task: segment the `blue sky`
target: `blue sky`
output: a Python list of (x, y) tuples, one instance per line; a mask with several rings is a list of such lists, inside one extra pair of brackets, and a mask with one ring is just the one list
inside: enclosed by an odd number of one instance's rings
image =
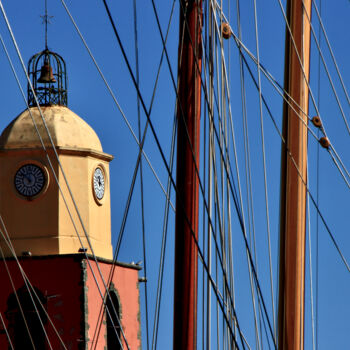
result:
[[(87, 121), (99, 135), (105, 152), (113, 154), (115, 158), (111, 164), (112, 224), (113, 244), (117, 238), (137, 156), (138, 148), (59, 0), (48, 0), (48, 11), (52, 18), (48, 33), (48, 47), (63, 56), (67, 64), (69, 84), (69, 107)], [(137, 134), (137, 95), (101, 1), (66, 1), (70, 10), (118, 100), (130, 124)], [(350, 293), (349, 274), (342, 263), (323, 225), (319, 220), (319, 349), (346, 349), (349, 329), (347, 318), (350, 308), (347, 298)], [(345, 256), (350, 259), (350, 249), (348, 231), (350, 216), (348, 212), (349, 189), (344, 182), (327, 152), (320, 150), (320, 178), (319, 207)], [(246, 71), (248, 122), (251, 139), (253, 181), (257, 242), (264, 295), (270, 309), (267, 273), (266, 226), (261, 149), (258, 95)], [(148, 278), (150, 308), (149, 317), (153, 318), (165, 198), (149, 167), (143, 162), (145, 182), (145, 200)], [(140, 76), (140, 90), (147, 107), (149, 107), (161, 54), (162, 45), (150, 0), (137, 0)], [(277, 0), (257, 3), (261, 63), (283, 85), (284, 20)], [(40, 16), (44, 11), (44, 1), (2, 1), (25, 62), (35, 53), (44, 49), (44, 28)], [(350, 140), (323, 67), (318, 81), (318, 58), (316, 47), (312, 44), (311, 88), (318, 102), (318, 86), (320, 81), (320, 110), (328, 136), (346, 166), (350, 166), (347, 152)], [(339, 0), (332, 2), (322, 1), (322, 11), (325, 27), (345, 83), (349, 82), (350, 60), (348, 25), (350, 6), (348, 0)], [(280, 138), (264, 108), (269, 198), (274, 271), (275, 297), (277, 288), (279, 181)], [(175, 107), (175, 95), (167, 64), (163, 61), (151, 117), (164, 152), (168, 157)], [(237, 310), (242, 327), (251, 344), (255, 348), (247, 267), (241, 233), (238, 228), (237, 219), (233, 213), (236, 272), (235, 281)], [(170, 210), (169, 233), (166, 259), (164, 288), (158, 349), (170, 348), (171, 340), (173, 277), (173, 231), (174, 213)], [(242, 133), (242, 115), (237, 48), (232, 39), (224, 45), (229, 64), (233, 119), (235, 126), (238, 158), (242, 177), (244, 172), (244, 153)], [(0, 87), (1, 111), (0, 126), (1, 130), (24, 109), (25, 105), (14, 80), (4, 53), (0, 50), (1, 83)], [(133, 197), (119, 259), (126, 262), (143, 260), (140, 212), (140, 186), (138, 181)], [(131, 65), (135, 72), (133, 1), (110, 2), (111, 11)], [(255, 54), (255, 41), (253, 1), (244, 1), (241, 5), (241, 13), (243, 42)], [(176, 78), (178, 41), (178, 1), (176, 1), (167, 48), (173, 73)], [(167, 184), (167, 174), (153, 137), (149, 131), (144, 147), (163, 185)], [(281, 126), (282, 99), (264, 78), (262, 88), (277, 124)], [(317, 141), (310, 135), (309, 142), (309, 170), (310, 190), (315, 197)], [(346, 116), (349, 121), (349, 105), (343, 94), (323, 38), (322, 49)], [(0, 33), (4, 39), (24, 87), (26, 83), (2, 16), (0, 16)], [(172, 1), (155, 1), (164, 33), (167, 26), (172, 6)], [(311, 212), (310, 217), (314, 282), (315, 289), (316, 219), (314, 207), (310, 204)], [(309, 286), (306, 290), (306, 349), (312, 349)], [(225, 1), (224, 8), (225, 14), (230, 14), (233, 31), (237, 33), (235, 2), (228, 6)], [(144, 296), (141, 297), (142, 335), (145, 342)], [(141, 125), (145, 126), (146, 116), (141, 112)], [(248, 59), (256, 77), (257, 73), (252, 61)], [(315, 109), (310, 105), (310, 115), (315, 115)], [(318, 34), (318, 26), (316, 20), (315, 29)], [(307, 287), (310, 279), (307, 271)], [(246, 183), (243, 177), (242, 183), (244, 188)], [(313, 20), (318, 19), (313, 12)]]

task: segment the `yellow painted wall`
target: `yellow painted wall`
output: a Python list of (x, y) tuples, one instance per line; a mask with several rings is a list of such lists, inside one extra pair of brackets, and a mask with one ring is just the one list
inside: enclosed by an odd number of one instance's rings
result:
[[(77, 253), (81, 246), (73, 224), (56, 181), (45, 152), (39, 146), (34, 127), (31, 134), (28, 112), (26, 110), (7, 127), (0, 138), (0, 211), (17, 255), (21, 255), (25, 251), (29, 251), (34, 255), (66, 254)], [(48, 121), (50, 131), (57, 136), (57, 152), (86, 230), (96, 255), (108, 259), (112, 259), (111, 233), (109, 163), (113, 157), (102, 152), (98, 138), (94, 132), (82, 119), (65, 107), (44, 107), (43, 111), (49, 116)], [(48, 186), (35, 198), (29, 200), (19, 195), (14, 186), (14, 177), (18, 169), (26, 163), (34, 163), (47, 170)], [(88, 253), (92, 253), (88, 243), (65, 182), (64, 177), (52, 148), (48, 148), (48, 153), (62, 191), (84, 247), (88, 248)], [(95, 200), (93, 193), (93, 172), (98, 165), (104, 169), (106, 180), (104, 198), (100, 201)], [(12, 256), (7, 244), (0, 236), (0, 246), (4, 251), (6, 256)], [(79, 130), (85, 131), (80, 137), (84, 141), (83, 148), (79, 147)], [(32, 108), (32, 112), (36, 115), (37, 122), (40, 123), (36, 109)], [(95, 149), (86, 149), (87, 145), (96, 145)], [(91, 144), (86, 138), (91, 137)], [(21, 133), (22, 126), (25, 132)], [(72, 135), (78, 135), (72, 139)]]

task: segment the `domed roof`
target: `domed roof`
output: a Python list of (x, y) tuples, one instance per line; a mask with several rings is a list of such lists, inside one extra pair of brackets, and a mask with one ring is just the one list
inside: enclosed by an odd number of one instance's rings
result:
[[(81, 118), (67, 107), (55, 105), (55, 106), (41, 107), (46, 123), (47, 127), (50, 132), (53, 142), (56, 147), (61, 147), (85, 149), (89, 149), (102, 152), (102, 147), (99, 139), (94, 130)], [(6, 127), (0, 137), (0, 149), (42, 148), (41, 142), (35, 129), (32, 119), (28, 110), (25, 110)], [(44, 143), (48, 147), (52, 146), (45, 127), (37, 107), (32, 107), (30, 109)]]

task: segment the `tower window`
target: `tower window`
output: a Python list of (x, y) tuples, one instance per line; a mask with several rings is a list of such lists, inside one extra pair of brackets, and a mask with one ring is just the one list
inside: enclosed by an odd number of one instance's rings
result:
[[(41, 306), (40, 303), (46, 308), (46, 299), (42, 293), (36, 288), (34, 288), (35, 292), (30, 294), (26, 286), (24, 286), (17, 291), (17, 298), (15, 293), (13, 293), (8, 297), (6, 316), (9, 322), (9, 332), (12, 343), (15, 350), (22, 349), (29, 349), (34, 348), (38, 350), (46, 349), (46, 339), (43, 327), (45, 327), (47, 320), (46, 315)], [(40, 302), (36, 299), (39, 298)], [(35, 303), (34, 307), (33, 299)]]
[(110, 297), (107, 296), (106, 303), (106, 312), (107, 334), (107, 349), (114, 350), (118, 350), (122, 349), (122, 338), (121, 334), (120, 315), (120, 307), (117, 295), (112, 289), (109, 292)]

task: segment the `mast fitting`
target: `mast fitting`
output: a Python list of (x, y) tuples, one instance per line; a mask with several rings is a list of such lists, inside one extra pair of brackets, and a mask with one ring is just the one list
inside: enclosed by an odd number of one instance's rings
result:
[(322, 123), (320, 117), (318, 116), (314, 116), (311, 121), (312, 121), (313, 125), (318, 128), (322, 127)]
[(231, 30), (231, 29), (228, 23), (225, 22), (221, 24), (221, 32), (224, 39), (228, 39), (230, 38), (232, 33)]

